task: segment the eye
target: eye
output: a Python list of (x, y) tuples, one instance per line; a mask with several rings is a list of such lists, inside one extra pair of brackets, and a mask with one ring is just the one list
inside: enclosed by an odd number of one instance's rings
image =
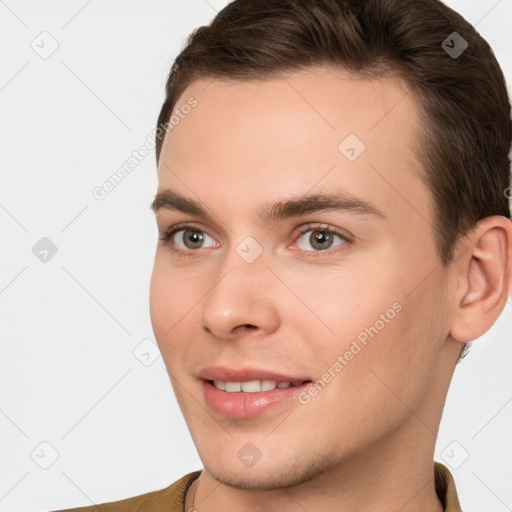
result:
[[(326, 225), (320, 225), (312, 226), (310, 225), (298, 230), (299, 236), (296, 244), (296, 248), (309, 252), (320, 252), (321, 254), (334, 248), (340, 246), (347, 246), (351, 241), (344, 235), (335, 230), (331, 229)], [(331, 253), (338, 251), (330, 251)], [(310, 246), (313, 250), (309, 249)], [(341, 247), (343, 250), (345, 247)], [(309, 234), (309, 236), (304, 236)]]
[[(324, 224), (308, 225), (296, 230), (298, 235), (295, 245), (292, 249), (298, 249), (310, 254), (307, 256), (316, 257), (330, 256), (340, 251), (345, 250), (353, 242), (346, 235)], [(172, 225), (159, 239), (165, 245), (169, 246), (170, 250), (180, 256), (194, 256), (199, 254), (201, 249), (216, 247), (220, 246), (217, 242), (201, 228), (192, 224), (184, 224)], [(305, 237), (309, 232), (309, 236)]]
[[(172, 227), (162, 236), (159, 239), (170, 246), (171, 250), (183, 254), (190, 254), (190, 252), (194, 252), (198, 249), (202, 249), (208, 247), (216, 247), (218, 244), (203, 230), (196, 226), (188, 224), (180, 224)], [(209, 245), (205, 245), (209, 238), (211, 240)]]

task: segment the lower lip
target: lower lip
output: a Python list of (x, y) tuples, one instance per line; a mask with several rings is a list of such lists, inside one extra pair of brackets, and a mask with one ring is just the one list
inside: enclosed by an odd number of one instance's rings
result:
[(264, 413), (272, 407), (290, 400), (296, 398), (299, 393), (312, 383), (308, 382), (297, 386), (291, 386), (287, 388), (277, 388), (267, 391), (249, 393), (245, 392), (228, 392), (220, 390), (214, 386), (212, 382), (208, 381), (203, 381), (203, 386), (205, 398), (208, 405), (217, 413), (226, 417), (235, 418), (249, 418), (256, 417)]

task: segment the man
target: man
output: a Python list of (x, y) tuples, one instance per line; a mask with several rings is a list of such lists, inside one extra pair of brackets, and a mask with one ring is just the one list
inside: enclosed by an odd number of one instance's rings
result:
[(161, 491), (80, 510), (123, 511), (342, 511), (460, 512), (452, 475), (432, 458), (443, 406), (455, 366), (466, 344), (487, 332), (503, 309), (512, 287), (512, 228), (508, 202), (511, 131), (510, 108), (503, 76), (489, 46), (463, 18), (437, 0), (272, 0), (260, 1), (237, 0), (220, 12), (210, 25), (194, 32), (173, 66), (167, 84), (167, 96), (158, 119), (157, 156), (159, 183), (153, 206), (160, 234), (151, 283), (151, 320), (178, 401), (204, 466)]

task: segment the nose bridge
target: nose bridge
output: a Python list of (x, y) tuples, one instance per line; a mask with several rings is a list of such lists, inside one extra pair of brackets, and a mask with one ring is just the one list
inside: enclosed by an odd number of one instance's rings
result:
[(202, 306), (202, 317), (203, 327), (219, 338), (228, 338), (232, 336), (236, 328), (240, 326), (251, 325), (263, 331), (273, 331), (278, 324), (277, 309), (273, 303), (275, 296), (270, 291), (270, 282), (273, 276), (266, 266), (266, 260), (262, 246), (252, 237), (245, 237), (240, 243), (230, 248), (219, 267), (215, 280), (205, 297)]

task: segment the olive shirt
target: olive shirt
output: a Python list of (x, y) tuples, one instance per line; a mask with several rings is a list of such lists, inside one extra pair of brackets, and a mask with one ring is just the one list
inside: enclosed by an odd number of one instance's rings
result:
[[(191, 484), (200, 476), (201, 470), (187, 474), (166, 488), (119, 501), (58, 511), (59, 512), (184, 512), (184, 505), (186, 493)], [(458, 499), (453, 478), (448, 469), (436, 461), (434, 467), (436, 492), (444, 507), (444, 512), (462, 512)]]

